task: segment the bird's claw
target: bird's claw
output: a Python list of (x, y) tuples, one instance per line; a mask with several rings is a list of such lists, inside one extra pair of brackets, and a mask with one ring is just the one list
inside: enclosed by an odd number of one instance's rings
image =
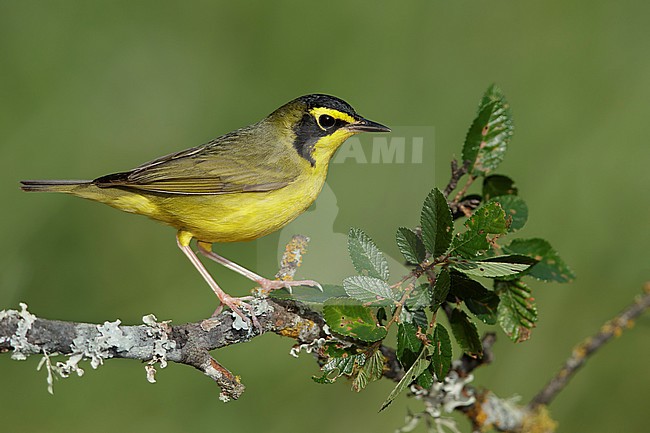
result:
[(262, 293), (267, 294), (274, 290), (286, 288), (292, 294), (292, 288), (298, 286), (308, 286), (315, 287), (322, 292), (323, 290), (322, 286), (317, 282), (313, 280), (276, 280), (263, 279), (256, 281), (261, 289)]
[[(221, 305), (213, 312), (213, 317), (219, 314), (222, 310), (224, 305), (228, 307), (239, 316), (250, 326), (251, 324), (261, 332), (264, 331), (255, 314), (253, 306), (246, 302), (255, 299), (253, 296), (247, 296), (237, 298), (227, 295), (221, 298), (220, 297)], [(243, 313), (240, 308), (244, 307), (250, 314), (250, 318)]]

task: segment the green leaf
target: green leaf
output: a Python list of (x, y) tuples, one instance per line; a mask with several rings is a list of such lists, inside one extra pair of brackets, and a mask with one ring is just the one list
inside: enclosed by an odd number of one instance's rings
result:
[(403, 323), (411, 323), (417, 327), (418, 326), (424, 330), (428, 329), (429, 323), (428, 318), (424, 309), (420, 309), (413, 311), (408, 310), (407, 308), (403, 308), (400, 313), (399, 321)]
[(365, 364), (365, 356), (363, 353), (357, 354), (352, 354), (344, 351), (341, 356), (331, 357), (329, 359), (321, 368), (322, 376), (318, 377), (311, 377), (316, 382), (322, 384), (330, 384), (335, 383), (336, 379), (344, 375), (347, 376), (351, 376), (355, 370), (355, 366)]
[(465, 312), (459, 309), (454, 309), (451, 314), (450, 319), (450, 323), (455, 339), (464, 352), (473, 357), (477, 357), (482, 355), (482, 346), (476, 325), (467, 315)]
[(333, 379), (330, 378), (327, 372), (325, 372), (320, 376), (312, 376), (312, 380), (317, 383), (320, 384), (331, 384), (335, 383), (335, 378)]
[(381, 307), (377, 309), (376, 317), (379, 324), (379, 325), (383, 325), (384, 322), (388, 320), (388, 315), (387, 317), (386, 309), (382, 307)]
[(411, 310), (417, 310), (425, 307), (430, 305), (432, 300), (432, 292), (430, 288), (429, 284), (422, 284), (413, 290), (409, 296), (406, 301), (406, 307)]
[(435, 187), (426, 198), (422, 208), (421, 217), (422, 239), (427, 250), (431, 253), (433, 257), (437, 257), (445, 253), (449, 246), (453, 235), (453, 222), (451, 212), (445, 197), (439, 189)]
[(433, 372), (436, 376), (436, 380), (440, 382), (444, 380), (451, 366), (452, 350), (451, 343), (448, 332), (444, 326), (439, 323), (436, 323), (432, 336), (432, 347), (431, 364)]
[(524, 283), (519, 280), (513, 281), (495, 281), (495, 289), (500, 298), (500, 302), (498, 308), (498, 323), (507, 335), (515, 342), (521, 342), (527, 340), (530, 336), (530, 330), (534, 327), (537, 320), (537, 311), (534, 299), (531, 295), (531, 291)]
[(497, 255), (486, 258), (480, 261), (485, 262), (495, 262), (515, 264), (529, 265), (530, 266), (536, 264), (537, 260), (534, 258), (526, 255), (518, 254), (507, 254), (503, 255)]
[(486, 107), (490, 104), (493, 103), (503, 97), (501, 90), (497, 87), (495, 83), (492, 83), (483, 95), (479, 104), (477, 111), (479, 113)]
[(380, 350), (375, 350), (373, 354), (369, 357), (367, 357), (365, 363), (359, 368), (355, 378), (354, 379), (352, 385), (353, 390), (358, 392), (367, 386), (368, 383), (379, 379), (382, 377), (384, 364), (384, 357)]
[(429, 325), (429, 321), (425, 311), (424, 309), (419, 309), (421, 310), (417, 310), (412, 313), (412, 323), (417, 326), (424, 330), (428, 329)]
[(454, 269), (466, 274), (490, 278), (501, 277), (518, 274), (524, 271), (531, 266), (528, 264), (512, 263), (504, 262), (478, 261), (464, 260), (466, 259), (451, 257), (453, 258), (449, 258), (449, 266)]
[(334, 298), (325, 302), (323, 309), (323, 316), (331, 330), (337, 333), (369, 342), (377, 341), (383, 339), (387, 333), (386, 327), (376, 325), (375, 318), (370, 308), (364, 306), (358, 301), (352, 299), (340, 298)]
[(490, 248), (490, 244), (488, 241), (488, 235), (501, 235), (507, 232), (509, 225), (504, 211), (500, 204), (496, 202), (488, 202), (475, 210), (474, 214), (465, 222), (466, 231), (457, 235), (453, 240), (451, 249), (449, 254), (458, 255), (465, 258), (473, 258), (482, 254)]
[(528, 216), (528, 208), (524, 200), (517, 196), (513, 195), (504, 195), (495, 197), (491, 200), (500, 203), (507, 217), (511, 218), (509, 230), (511, 232), (521, 229), (526, 223)]
[(518, 195), (518, 189), (516, 188), (512, 179), (503, 175), (491, 175), (484, 178), (482, 190), (483, 196), (486, 202), (495, 197), (506, 195)]
[(388, 263), (382, 252), (380, 251), (370, 237), (367, 236), (361, 229), (355, 228), (351, 228), (348, 237), (348, 250), (354, 266), (357, 271), (361, 274), (381, 279), (387, 281), (389, 277), (389, 272)]
[(421, 351), (423, 343), (417, 336), (417, 326), (411, 323), (400, 323), (398, 326), (396, 356), (402, 365), (406, 368), (410, 367)]
[(471, 160), (470, 173), (475, 176), (485, 175), (496, 168), (503, 160), (508, 144), (513, 132), (512, 116), (509, 105), (501, 91), (497, 86), (491, 85), (484, 95), (480, 105), (478, 114), (468, 131), (463, 149), (463, 160)]
[(343, 284), (344, 289), (347, 295), (362, 302), (367, 305), (378, 306), (383, 306), (394, 305), (399, 299), (399, 294), (395, 293), (386, 282), (380, 279), (368, 276), (352, 276), (344, 279)]
[(545, 281), (553, 281), (562, 283), (572, 281), (575, 277), (574, 273), (560, 257), (557, 251), (556, 252), (546, 240), (538, 238), (530, 239), (515, 239), (507, 246), (503, 248), (504, 252), (515, 254), (520, 254), (530, 256), (539, 262), (531, 267), (527, 274), (538, 279)]
[(433, 293), (431, 307), (432, 312), (435, 314), (437, 310), (440, 306), (446, 299), (450, 289), (450, 275), (448, 269), (443, 268), (436, 277), (435, 283), (433, 289)]
[(411, 367), (407, 371), (383, 403), (380, 409), (380, 411), (385, 409), (402, 391), (422, 374), (429, 366), (431, 362), (428, 358), (431, 353), (431, 346), (424, 346), (418, 357)]
[(462, 274), (455, 272), (451, 274), (451, 291), (454, 296), (464, 301), (468, 309), (479, 319), (485, 323), (491, 325), (496, 324), (497, 318), (497, 309), (499, 302), (499, 297), (493, 292), (486, 288), (480, 283), (467, 277)]
[(396, 234), (396, 239), (398, 247), (408, 263), (416, 265), (424, 261), (426, 252), (424, 244), (420, 238), (410, 229), (403, 227), (399, 227)]
[(425, 389), (430, 389), (433, 385), (435, 381), (433, 374), (430, 370), (431, 369), (426, 369), (417, 379), (417, 381), (418, 385)]
[(301, 287), (300, 290), (294, 290), (293, 293), (289, 293), (286, 289), (275, 290), (270, 293), (270, 297), (278, 299), (290, 299), (295, 300), (312, 305), (320, 305), (332, 298), (347, 297), (347, 295), (343, 287), (338, 285), (324, 284), (322, 286), (323, 290), (322, 292), (316, 288), (312, 287)]

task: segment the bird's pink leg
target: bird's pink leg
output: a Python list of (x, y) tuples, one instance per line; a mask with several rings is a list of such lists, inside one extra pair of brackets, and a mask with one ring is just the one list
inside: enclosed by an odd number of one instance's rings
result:
[(199, 252), (205, 256), (242, 275), (258, 284), (266, 292), (283, 288), (287, 288), (291, 292), (292, 287), (299, 286), (312, 286), (317, 288), (322, 291), (322, 286), (317, 282), (313, 280), (300, 280), (292, 281), (270, 280), (259, 275), (213, 252), (209, 243), (198, 241)]
[(251, 300), (255, 297), (249, 296), (237, 298), (229, 295), (223, 291), (212, 277), (188, 244), (184, 245), (180, 238), (177, 236), (177, 243), (182, 252), (185, 254), (220, 300), (221, 304), (217, 309), (214, 314), (215, 315), (219, 313), (224, 305), (228, 306), (234, 312), (244, 319), (248, 323), (250, 323), (250, 319), (242, 313), (239, 307), (245, 308), (250, 312), (253, 323), (258, 329), (262, 329), (255, 315), (252, 306), (243, 301)]

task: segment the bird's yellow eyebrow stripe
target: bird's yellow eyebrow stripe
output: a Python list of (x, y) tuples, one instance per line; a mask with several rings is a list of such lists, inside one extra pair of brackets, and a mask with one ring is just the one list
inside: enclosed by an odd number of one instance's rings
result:
[(348, 123), (352, 123), (356, 121), (353, 117), (348, 114), (334, 109), (323, 107), (315, 107), (310, 110), (310, 113), (316, 118), (322, 115), (328, 115), (336, 119), (342, 120)]

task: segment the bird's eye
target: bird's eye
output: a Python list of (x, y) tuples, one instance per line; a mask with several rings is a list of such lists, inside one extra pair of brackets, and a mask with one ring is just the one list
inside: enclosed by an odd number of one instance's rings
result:
[(321, 128), (325, 129), (329, 129), (335, 125), (336, 121), (333, 116), (328, 115), (324, 114), (320, 116), (319, 115), (318, 122)]

